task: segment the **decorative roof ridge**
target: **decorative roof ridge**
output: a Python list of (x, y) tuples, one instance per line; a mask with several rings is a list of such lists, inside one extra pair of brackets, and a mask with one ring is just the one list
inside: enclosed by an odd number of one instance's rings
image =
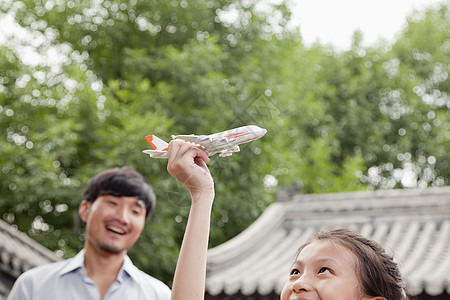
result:
[(337, 193), (317, 194), (306, 194), (294, 196), (292, 200), (281, 203), (287, 214), (299, 213), (355, 212), (362, 211), (371, 211), (375, 214), (388, 211), (389, 214), (410, 211), (417, 211), (426, 208), (428, 214), (434, 210), (438, 213), (450, 213), (450, 187), (444, 187), (440, 188), (419, 189), (399, 190), (389, 190), (367, 191)]
[(361, 200), (366, 198), (369, 199), (384, 199), (401, 198), (414, 196), (422, 198), (425, 195), (430, 195), (428, 196), (447, 194), (450, 198), (450, 186), (443, 187), (416, 188), (412, 189), (387, 189), (383, 190), (361, 191), (339, 192), (327, 193), (297, 194), (293, 195), (289, 201), (285, 201), (288, 203), (293, 201), (298, 202), (305, 202), (327, 200), (332, 199), (336, 201), (352, 199), (357, 199)]

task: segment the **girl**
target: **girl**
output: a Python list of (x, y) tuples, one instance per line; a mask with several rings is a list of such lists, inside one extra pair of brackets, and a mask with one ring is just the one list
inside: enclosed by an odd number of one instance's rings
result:
[[(289, 277), (280, 295), (282, 300), (404, 300), (408, 299), (402, 286), (402, 279), (397, 265), (380, 245), (352, 231), (341, 229), (319, 232), (312, 241), (302, 246), (298, 251), (296, 259), (291, 269)], [(171, 175), (184, 184), (191, 194), (192, 204), (176, 269), (172, 291), (172, 300), (204, 300), (205, 289), (206, 263), (211, 210), (214, 197), (214, 184), (206, 164), (209, 160), (207, 155), (201, 146), (179, 140), (174, 140), (169, 144), (168, 155), (169, 160), (167, 169)]]
[(312, 241), (304, 245), (298, 250), (297, 257), (291, 268), (290, 276), (281, 293), (281, 300), (296, 299), (332, 299), (337, 300), (341, 299), (376, 300), (399, 300), (408, 299), (404, 290), (401, 274), (396, 264), (393, 260), (377, 242), (367, 239), (355, 232), (345, 229), (338, 229), (329, 231), (322, 231), (316, 234)]

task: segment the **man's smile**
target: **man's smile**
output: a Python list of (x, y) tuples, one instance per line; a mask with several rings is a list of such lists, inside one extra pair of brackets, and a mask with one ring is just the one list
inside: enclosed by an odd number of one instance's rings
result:
[(128, 232), (123, 228), (122, 227), (111, 224), (106, 225), (106, 227), (107, 230), (117, 234), (124, 235)]

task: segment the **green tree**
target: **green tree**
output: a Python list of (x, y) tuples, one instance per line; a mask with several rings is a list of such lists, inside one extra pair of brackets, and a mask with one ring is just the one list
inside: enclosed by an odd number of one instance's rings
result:
[[(248, 118), (235, 119), (240, 105), (262, 91), (263, 74), (254, 79), (252, 67), (263, 73), (270, 64), (263, 58), (278, 48), (270, 41), (276, 35), (267, 28), (285, 24), (287, 11), (283, 5), (274, 9), (280, 12), (279, 24), (269, 24), (264, 13), (257, 13), (252, 2), (245, 6), (236, 1), (187, 2), (135, 1), (61, 1), (2, 2), (1, 11), (14, 15), (19, 24), (41, 38), (45, 37), (50, 43), (35, 50), (44, 52), (64, 44), (68, 50), (61, 70), (56, 74), (22, 82), (21, 78), (42, 68), (46, 74), (52, 72), (50, 66), (26, 65), (17, 57), (11, 63), (18, 69), (17, 74), (9, 73), (1, 77), (10, 85), (5, 88), (1, 106), (6, 115), (12, 110), (29, 123), (19, 140), (12, 129), (25, 127), (9, 118), (1, 125), (8, 145), (4, 152), (2, 182), (5, 198), (1, 206), (4, 218), (60, 254), (71, 257), (82, 245), (83, 235), (77, 216), (77, 205), (81, 199), (83, 187), (89, 177), (106, 168), (119, 165), (132, 165), (147, 177), (155, 188), (159, 200), (158, 211), (131, 254), (136, 262), (147, 271), (170, 283), (187, 213), (187, 196), (183, 188), (168, 176), (163, 161), (149, 160), (139, 151), (147, 147), (143, 136), (152, 132), (166, 139), (170, 133), (210, 133), (243, 124)], [(228, 223), (223, 233), (217, 230), (211, 241), (216, 244), (228, 239), (253, 221), (272, 198), (264, 196), (262, 185), (263, 168), (246, 173), (251, 164), (249, 153), (243, 160), (215, 161), (210, 165), (217, 175), (218, 191), (224, 191), (223, 210), (214, 216), (213, 224), (221, 228)], [(29, 113), (36, 103), (25, 94), (40, 96), (43, 103), (49, 103), (49, 98), (65, 104), (59, 109), (54, 105), (40, 105), (38, 113)], [(226, 22), (221, 19), (229, 11), (235, 11), (240, 17)], [(33, 153), (20, 156), (17, 148), (25, 149), (28, 141)], [(47, 159), (41, 159), (40, 148), (46, 149)], [(30, 165), (24, 172), (17, 161)], [(244, 204), (231, 200), (237, 197), (245, 199)], [(21, 52), (5, 48), (12, 55)], [(259, 200), (256, 206), (249, 195)], [(12, 69), (6, 64), (1, 71)], [(49, 81), (53, 82), (51, 88), (46, 87)], [(277, 36), (283, 39), (281, 30)]]

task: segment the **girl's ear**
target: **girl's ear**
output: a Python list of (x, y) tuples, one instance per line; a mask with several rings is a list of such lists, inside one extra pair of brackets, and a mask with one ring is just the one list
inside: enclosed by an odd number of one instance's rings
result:
[(80, 205), (79, 210), (79, 215), (83, 222), (86, 223), (88, 215), (88, 211), (90, 206), (90, 203), (85, 200), (83, 200)]

